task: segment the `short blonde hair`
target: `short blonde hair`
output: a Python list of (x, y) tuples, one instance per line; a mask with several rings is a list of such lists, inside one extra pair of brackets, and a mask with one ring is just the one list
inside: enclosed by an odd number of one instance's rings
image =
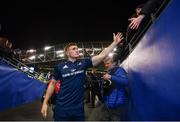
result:
[(77, 46), (77, 43), (73, 42), (71, 42), (67, 44), (64, 48), (64, 53), (66, 57), (67, 57), (66, 53), (69, 48), (69, 47), (73, 46)]
[(66, 51), (68, 50), (70, 46), (77, 46), (77, 44), (73, 42), (71, 42), (67, 44), (64, 49), (64, 52), (68, 52)]

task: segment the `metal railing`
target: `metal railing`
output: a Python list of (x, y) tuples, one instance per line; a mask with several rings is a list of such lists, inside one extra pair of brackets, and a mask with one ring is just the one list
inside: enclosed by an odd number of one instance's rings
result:
[(28, 77), (30, 77), (41, 81), (45, 83), (49, 82), (48, 81), (47, 78), (46, 78), (40, 74), (29, 67), (17, 59), (12, 57), (4, 56), (2, 57), (0, 57), (0, 59), (9, 65), (10, 65), (20, 71), (28, 75)]
[[(26, 64), (40, 63), (45, 62), (51, 62), (65, 59), (64, 52), (64, 48), (67, 43), (64, 43), (62, 44), (51, 46), (44, 48), (37, 49), (31, 50), (26, 50), (22, 51), (21, 56), (20, 54), (20, 59)], [(97, 42), (77, 42), (77, 43), (79, 49), (80, 57), (87, 57), (99, 54), (102, 50), (108, 46), (112, 41), (101, 41)]]
[(119, 58), (120, 62), (123, 62), (131, 53), (135, 48), (143, 36), (149, 28), (157, 18), (164, 9), (168, 4), (171, 0), (163, 0), (162, 2), (155, 12), (151, 14), (151, 17), (149, 21), (148, 19), (148, 22), (144, 25), (143, 29), (140, 30), (136, 32), (129, 42), (125, 47), (122, 48), (124, 48), (122, 52), (124, 54), (118, 54), (122, 56), (120, 57)]

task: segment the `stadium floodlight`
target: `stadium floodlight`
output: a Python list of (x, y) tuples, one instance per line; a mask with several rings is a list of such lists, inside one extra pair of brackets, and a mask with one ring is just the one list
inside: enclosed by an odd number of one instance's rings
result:
[(45, 54), (41, 54), (37, 57), (41, 57), (40, 58), (45, 56), (43, 55)]
[(83, 56), (83, 53), (79, 53), (80, 56)]
[(57, 55), (57, 57), (64, 57), (64, 56), (63, 52), (62, 54)]
[(33, 56), (29, 57), (30, 60), (34, 60), (36, 58), (34, 54)]
[(78, 48), (78, 51), (82, 51), (84, 49), (82, 48)]
[(117, 49), (118, 48), (114, 48), (113, 51), (115, 52)]
[(60, 50), (56, 51), (56, 54), (59, 54), (65, 52), (63, 50)]
[(50, 46), (45, 46), (44, 49), (46, 51), (50, 49), (52, 47)]
[(25, 52), (30, 53), (36, 52), (36, 50), (34, 49), (30, 49)]
[(100, 48), (94, 48), (95, 51), (100, 51), (102, 49)]
[(109, 57), (113, 57), (113, 53), (109, 53), (108, 55)]

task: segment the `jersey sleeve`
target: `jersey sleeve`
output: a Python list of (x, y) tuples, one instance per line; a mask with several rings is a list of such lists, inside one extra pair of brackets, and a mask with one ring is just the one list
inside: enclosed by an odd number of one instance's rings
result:
[(87, 69), (93, 67), (92, 60), (91, 58), (86, 58), (84, 59), (85, 65), (85, 69)]
[(57, 82), (59, 79), (60, 81), (60, 74), (59, 67), (60, 66), (56, 65), (53, 72), (53, 79)]

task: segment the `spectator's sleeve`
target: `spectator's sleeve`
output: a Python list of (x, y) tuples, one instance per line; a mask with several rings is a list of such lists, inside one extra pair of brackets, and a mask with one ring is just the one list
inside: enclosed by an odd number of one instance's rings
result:
[(86, 58), (84, 59), (85, 63), (85, 69), (87, 69), (93, 67), (92, 60), (91, 58)]
[(121, 84), (126, 85), (128, 84), (128, 79), (127, 74), (122, 68), (118, 68), (116, 72), (115, 71), (114, 75), (111, 75), (111, 80), (117, 84)]
[(148, 0), (144, 5), (142, 8), (141, 12), (139, 13), (142, 14), (148, 15), (151, 14), (159, 5), (160, 7), (160, 3), (164, 0)]

